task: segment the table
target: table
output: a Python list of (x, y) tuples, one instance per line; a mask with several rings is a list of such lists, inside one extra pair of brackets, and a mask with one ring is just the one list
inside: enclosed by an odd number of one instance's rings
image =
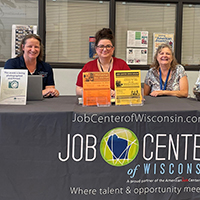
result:
[(159, 199), (166, 200), (200, 199), (200, 102), (193, 99), (187, 99), (172, 97), (145, 97), (145, 102), (143, 106), (118, 106), (112, 105), (108, 107), (83, 107), (77, 104), (77, 98), (73, 96), (62, 96), (57, 98), (47, 99), (40, 101), (29, 101), (26, 106), (0, 106), (0, 200), (77, 200), (81, 199), (126, 200), (132, 199), (147, 200)]

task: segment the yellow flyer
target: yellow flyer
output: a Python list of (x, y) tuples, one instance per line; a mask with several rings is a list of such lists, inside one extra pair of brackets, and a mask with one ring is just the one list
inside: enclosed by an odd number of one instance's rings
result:
[(115, 71), (115, 104), (118, 105), (142, 105), (141, 83), (141, 79), (140, 70), (122, 70), (118, 71)]
[(86, 106), (90, 106), (94, 105), (101, 106), (107, 106), (111, 104), (110, 87), (110, 76), (108, 72), (87, 72), (83, 73), (83, 105)]

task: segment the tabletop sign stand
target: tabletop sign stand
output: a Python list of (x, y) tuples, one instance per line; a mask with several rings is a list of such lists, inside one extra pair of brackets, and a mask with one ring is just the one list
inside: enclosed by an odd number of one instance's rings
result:
[(114, 76), (115, 74), (115, 105), (122, 105), (139, 106), (143, 106), (144, 102), (143, 101), (141, 85), (141, 81), (140, 70), (121, 70), (119, 71), (115, 71)]
[(110, 106), (111, 104), (110, 85), (110, 76), (108, 72), (87, 72), (83, 73), (83, 106), (96, 106), (101, 107)]
[(1, 83), (0, 92), (1, 90), (0, 97), (0, 104), (9, 105), (26, 105), (27, 88), (28, 70), (24, 70), (6, 69), (2, 69), (1, 72)]

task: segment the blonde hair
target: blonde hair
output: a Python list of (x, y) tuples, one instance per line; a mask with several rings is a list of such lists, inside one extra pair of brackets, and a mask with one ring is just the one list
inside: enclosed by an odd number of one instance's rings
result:
[(163, 48), (167, 48), (171, 51), (172, 55), (172, 60), (170, 69), (173, 70), (175, 69), (177, 64), (178, 64), (173, 51), (172, 50), (172, 49), (168, 44), (164, 43), (160, 45), (157, 50), (154, 56), (154, 58), (153, 62), (150, 67), (151, 68), (155, 68), (157, 70), (159, 68), (159, 64), (157, 60), (158, 53), (160, 53)]

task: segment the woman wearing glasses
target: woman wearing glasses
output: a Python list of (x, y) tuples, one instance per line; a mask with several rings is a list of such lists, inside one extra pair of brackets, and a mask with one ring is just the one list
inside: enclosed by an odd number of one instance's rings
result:
[(121, 59), (114, 57), (113, 56), (114, 51), (115, 49), (114, 44), (115, 46), (115, 41), (113, 33), (111, 29), (107, 28), (103, 28), (103, 29), (98, 31), (95, 36), (95, 47), (98, 58), (85, 64), (85, 65), (78, 75), (76, 85), (76, 94), (81, 96), (82, 94), (83, 80), (83, 72), (109, 72), (110, 74), (110, 80), (111, 96), (115, 96), (114, 85), (114, 71), (117, 70), (130, 70), (129, 66), (126, 63), (126, 62)]

